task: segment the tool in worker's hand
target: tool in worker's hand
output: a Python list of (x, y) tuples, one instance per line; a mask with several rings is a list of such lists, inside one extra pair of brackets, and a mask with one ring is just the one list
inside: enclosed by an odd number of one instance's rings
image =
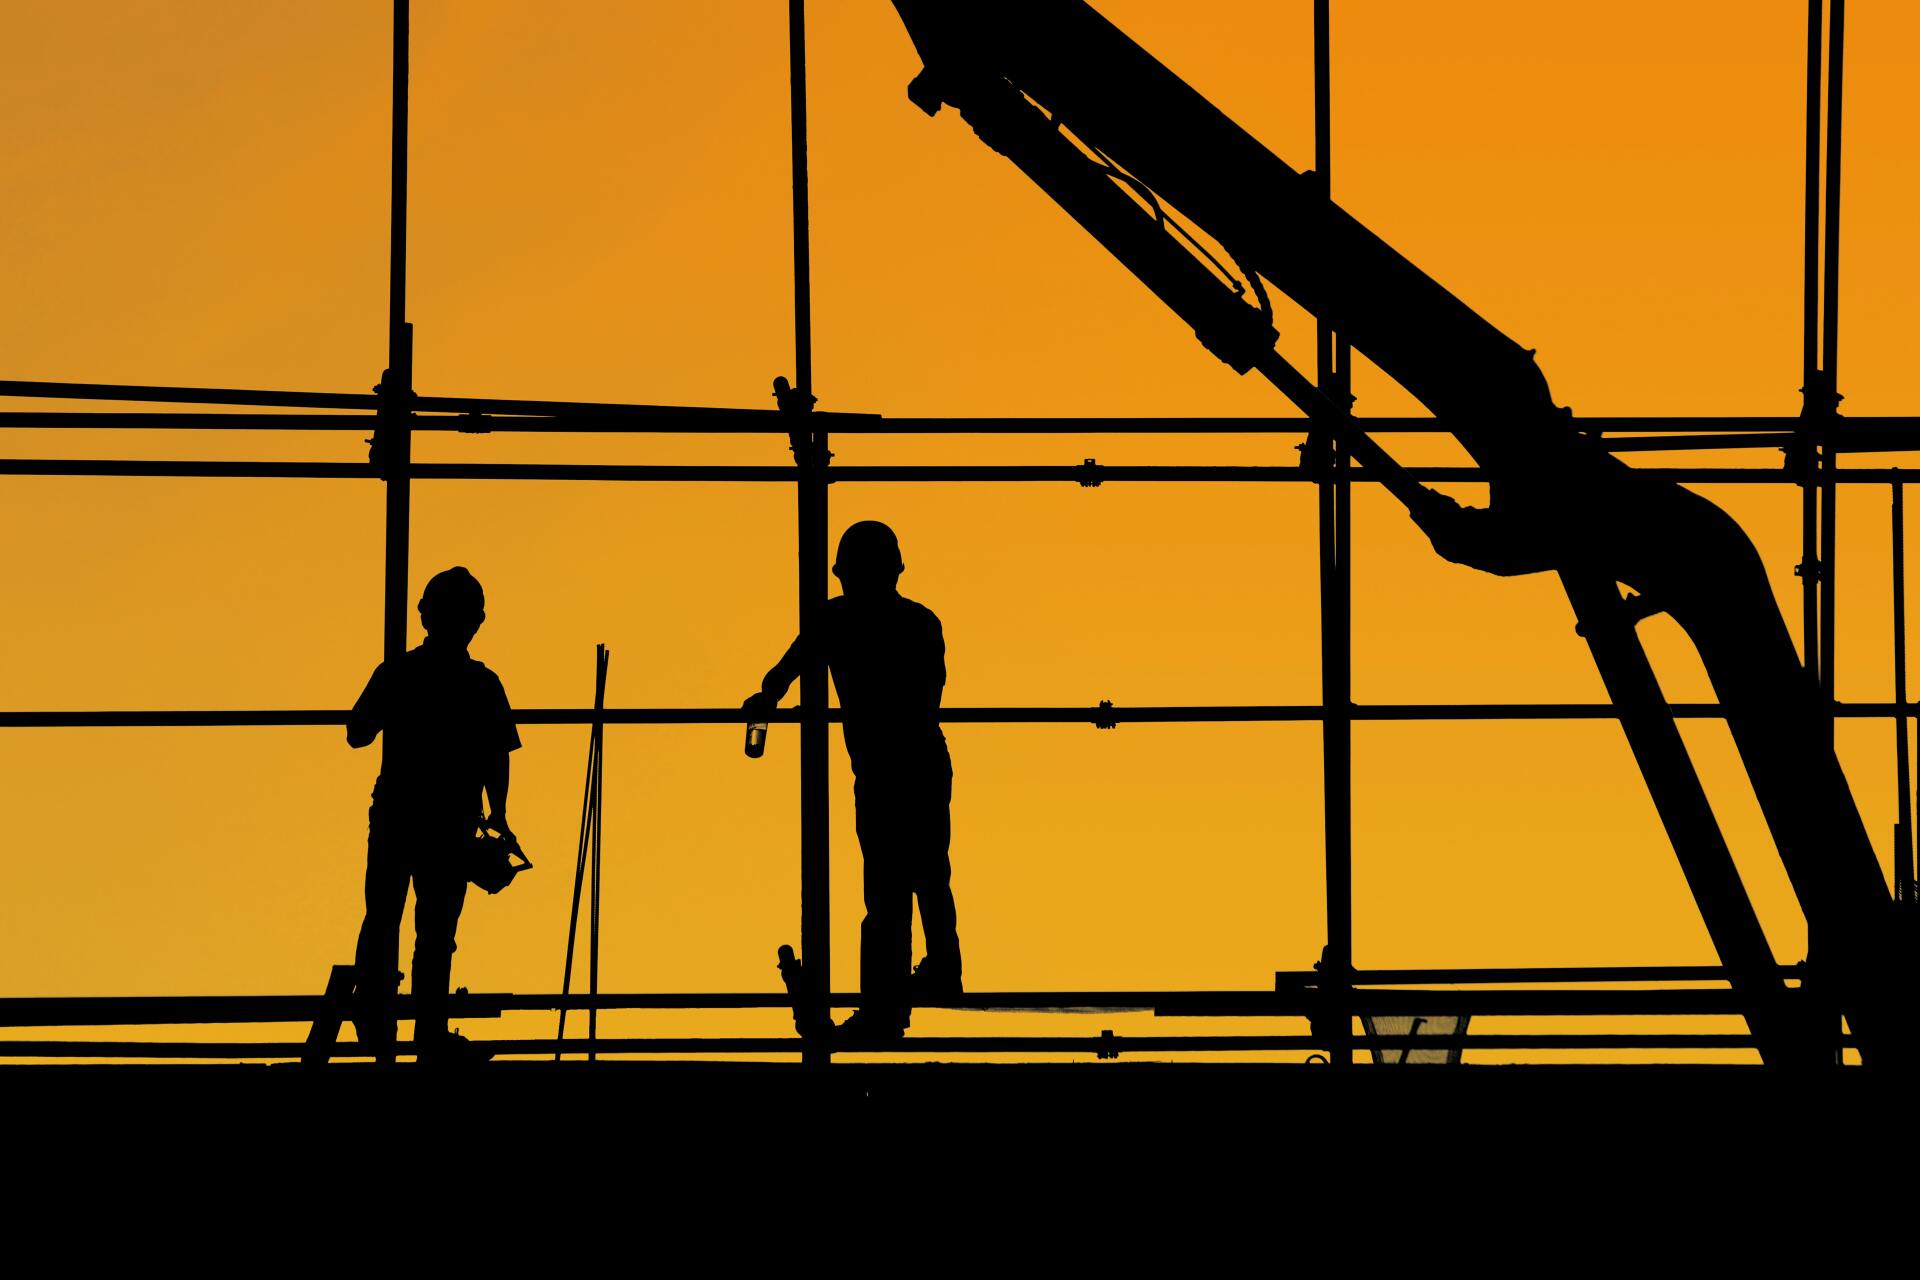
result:
[(793, 1012), (796, 1030), (804, 1041), (827, 1036), (834, 1029), (828, 1009), (805, 999), (803, 963), (796, 955), (792, 946), (783, 944), (778, 951), (778, 968), (790, 996), (794, 999)]

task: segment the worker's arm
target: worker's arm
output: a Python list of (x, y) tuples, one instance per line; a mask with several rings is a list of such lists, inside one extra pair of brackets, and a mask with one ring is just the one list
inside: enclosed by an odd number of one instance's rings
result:
[(346, 735), (349, 746), (356, 749), (369, 745), (384, 726), (387, 682), (385, 663), (376, 667), (365, 688), (349, 713), (346, 724)]
[(943, 629), (937, 617), (930, 615), (932, 624), (931, 630), (930, 661), (927, 673), (928, 687), (926, 691), (927, 703), (937, 708), (941, 702), (947, 675), (945, 658), (946, 652)]
[(1495, 575), (1511, 576), (1541, 572), (1553, 567), (1551, 554), (1536, 531), (1495, 505), (1487, 508), (1467, 507), (1429, 489), (1430, 500), (1407, 509), (1418, 527), (1427, 535), (1436, 552), (1447, 560)]
[(503, 750), (495, 756), (485, 775), (484, 788), (488, 807), (487, 828), (505, 835), (511, 832), (506, 816), (510, 771), (510, 755)]
[(766, 673), (760, 690), (743, 701), (743, 709), (757, 716), (763, 716), (774, 710), (801, 672), (804, 660), (804, 636), (795, 639), (777, 663)]
[(521, 746), (517, 724), (504, 690), (497, 677), (493, 677), (495, 749), (488, 757), (482, 780), (488, 810), (487, 827), (504, 835), (512, 834), (507, 819), (507, 806), (510, 772), (510, 753)]

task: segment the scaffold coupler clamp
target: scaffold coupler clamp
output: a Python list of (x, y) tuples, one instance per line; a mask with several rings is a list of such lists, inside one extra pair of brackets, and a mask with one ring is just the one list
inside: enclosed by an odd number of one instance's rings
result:
[(1323, 479), (1332, 472), (1334, 459), (1334, 436), (1330, 430), (1323, 428), (1310, 430), (1305, 442), (1296, 447), (1300, 455), (1299, 467), (1302, 471)]
[(1783, 457), (1783, 471), (1792, 476), (1801, 484), (1812, 484), (1816, 480), (1818, 460), (1818, 434), (1813, 430), (1803, 427), (1797, 431), (1788, 443), (1780, 446)]
[[(815, 432), (797, 425), (788, 431), (789, 445), (797, 466), (826, 466), (833, 454), (821, 447)], [(810, 414), (818, 397), (793, 387), (785, 376), (777, 376), (773, 382), (773, 393), (778, 411), (800, 418)]]
[(1350, 1027), (1350, 1012), (1336, 1006), (1327, 982), (1331, 977), (1343, 994), (1351, 989), (1351, 970), (1348, 966), (1331, 964), (1331, 946), (1323, 948), (1321, 958), (1313, 963), (1312, 968), (1318, 978), (1305, 987), (1309, 1034), (1323, 1045), (1328, 1045), (1342, 1027)]
[(1096, 1058), (1100, 1060), (1118, 1060), (1120, 1054), (1119, 1039), (1111, 1029), (1103, 1029), (1100, 1035), (1100, 1043), (1096, 1051)]
[(1818, 483), (1822, 448), (1831, 451), (1833, 444), (1832, 430), (1840, 422), (1839, 405), (1843, 399), (1831, 375), (1824, 370), (1817, 371), (1813, 380), (1801, 389), (1803, 401), (1799, 427), (1788, 444), (1782, 447), (1784, 456), (1783, 469), (1804, 486)]
[(407, 431), (416, 395), (390, 368), (383, 371), (379, 382), (371, 390), (380, 400), (373, 436), (367, 439), (370, 465), (384, 477), (389, 475), (396, 457), (404, 457), (406, 451), (396, 447), (395, 433)]
[(1113, 715), (1114, 705), (1112, 701), (1103, 699), (1098, 704), (1093, 719), (1095, 729), (1110, 730), (1117, 727), (1117, 718)]
[(1095, 458), (1088, 457), (1084, 459), (1078, 470), (1077, 483), (1084, 488), (1091, 488), (1100, 487), (1102, 483), (1102, 469)]
[(1837, 382), (1829, 370), (1816, 370), (1812, 380), (1800, 389), (1803, 399), (1802, 420), (1813, 423), (1823, 423), (1838, 417), (1839, 404), (1845, 399), (1837, 390)]

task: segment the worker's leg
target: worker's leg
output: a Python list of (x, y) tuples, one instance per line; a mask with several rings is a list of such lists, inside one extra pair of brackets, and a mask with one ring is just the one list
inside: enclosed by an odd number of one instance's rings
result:
[(961, 955), (957, 931), (957, 913), (951, 886), (950, 844), (951, 840), (951, 775), (930, 782), (918, 799), (913, 846), (913, 888), (917, 897), (927, 950), (918, 981), (930, 991), (958, 992), (961, 988)]
[(454, 837), (441, 833), (432, 837), (431, 848), (423, 849), (414, 871), (416, 937), (413, 964), (412, 992), (415, 999), (415, 1043), (426, 1044), (445, 1038), (447, 1030), (447, 1001), (457, 925), (468, 887), (455, 859)]
[(863, 1010), (905, 1026), (908, 1016), (905, 988), (911, 966), (912, 889), (903, 841), (901, 797), (896, 787), (856, 783), (856, 831), (863, 854), (863, 879), (866, 913), (861, 926), (861, 985)]
[(409, 880), (403, 840), (397, 838), (392, 825), (370, 815), (367, 867), (364, 884), (365, 912), (356, 947), (356, 989), (353, 1018), (358, 1040), (374, 1046), (382, 1059), (390, 1058), (395, 1035), (393, 1000), (401, 979), (397, 966), (399, 935)]

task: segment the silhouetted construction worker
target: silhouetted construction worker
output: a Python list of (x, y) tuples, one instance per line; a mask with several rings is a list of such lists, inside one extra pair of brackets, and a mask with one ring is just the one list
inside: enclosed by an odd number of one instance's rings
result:
[(506, 814), (510, 752), (521, 745), (506, 694), (498, 677), (466, 651), (485, 616), (483, 588), (465, 567), (454, 567), (432, 577), (417, 604), (427, 638), (396, 663), (378, 665), (349, 715), (346, 740), (357, 749), (384, 733), (383, 763), (370, 808), (364, 920), (356, 950), (358, 1035), (390, 1062), (396, 1033), (392, 1001), (402, 975), (397, 970), (400, 924), (410, 880), (416, 896), (413, 983), (416, 1055), (422, 1060), (468, 1056), (467, 1041), (446, 1027), (446, 1007), (455, 934), (468, 886), (465, 856), (476, 837), (483, 789), (489, 807), (485, 827), (509, 836)]
[[(946, 674), (942, 626), (933, 611), (898, 594), (897, 583), (904, 567), (896, 536), (886, 524), (862, 520), (843, 532), (833, 570), (844, 592), (828, 601), (821, 613), (824, 652), (842, 707), (844, 736), (855, 777), (856, 830), (863, 854), (866, 914), (861, 929), (861, 1007), (838, 1031), (848, 1041), (898, 1038), (909, 1023), (910, 1004), (962, 992), (961, 963), (949, 861), (952, 768), (938, 713)], [(812, 635), (798, 637), (743, 706), (758, 717), (772, 710), (801, 672)], [(918, 897), (927, 958), (911, 971), (911, 923), (914, 898)]]

